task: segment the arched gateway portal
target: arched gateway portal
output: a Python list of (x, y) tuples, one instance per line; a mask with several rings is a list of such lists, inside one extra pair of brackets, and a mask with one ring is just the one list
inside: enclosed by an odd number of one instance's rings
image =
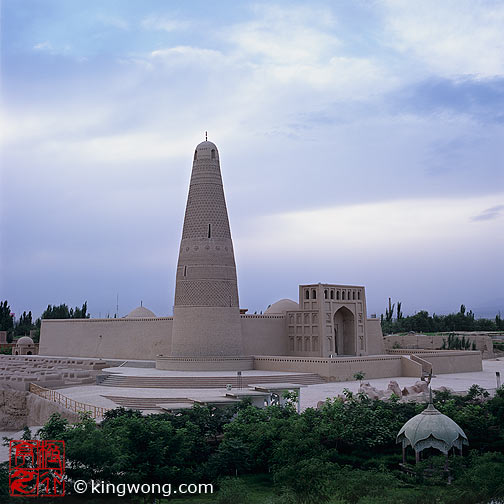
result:
[(355, 321), (354, 315), (347, 307), (340, 307), (334, 315), (334, 327), (336, 347), (336, 353), (339, 355), (356, 355)]

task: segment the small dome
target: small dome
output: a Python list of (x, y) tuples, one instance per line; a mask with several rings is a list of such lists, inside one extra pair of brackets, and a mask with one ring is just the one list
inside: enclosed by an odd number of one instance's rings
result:
[(194, 156), (194, 161), (203, 159), (208, 160), (218, 160), (219, 156), (217, 146), (212, 142), (208, 141), (204, 141), (197, 145)]
[(125, 318), (152, 318), (157, 316), (150, 310), (142, 306), (139, 306), (130, 312)]
[(299, 304), (292, 300), (288, 299), (281, 299), (268, 307), (264, 314), (284, 314), (288, 311), (299, 310)]
[(34, 342), (32, 338), (28, 336), (23, 336), (17, 340), (16, 345), (20, 346), (21, 345), (34, 345)]
[(435, 448), (446, 454), (453, 446), (462, 451), (462, 444), (469, 445), (467, 437), (462, 429), (449, 417), (441, 413), (434, 407), (432, 403), (429, 403), (428, 407), (421, 413), (407, 421), (398, 433), (396, 443), (402, 442), (403, 447), (411, 445), (414, 450), (418, 452), (431, 447)]

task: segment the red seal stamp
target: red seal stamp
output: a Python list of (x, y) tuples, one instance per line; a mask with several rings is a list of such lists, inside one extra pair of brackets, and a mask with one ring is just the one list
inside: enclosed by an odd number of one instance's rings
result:
[(65, 445), (63, 440), (48, 440), (44, 441), (30, 440), (11, 440), (10, 444), (9, 461), (9, 484), (10, 496), (15, 497), (19, 496), (28, 497), (56, 497), (65, 495)]

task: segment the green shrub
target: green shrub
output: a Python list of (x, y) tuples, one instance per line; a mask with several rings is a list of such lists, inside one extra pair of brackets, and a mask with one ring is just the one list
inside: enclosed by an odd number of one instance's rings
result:
[(219, 490), (216, 496), (215, 503), (218, 504), (239, 504), (237, 503), (248, 504), (251, 502), (246, 484), (240, 478), (224, 478), (219, 483)]

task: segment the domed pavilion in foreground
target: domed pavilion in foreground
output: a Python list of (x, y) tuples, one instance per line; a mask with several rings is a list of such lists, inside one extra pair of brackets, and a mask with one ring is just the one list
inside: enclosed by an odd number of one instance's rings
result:
[(458, 449), (462, 454), (462, 447), (469, 444), (467, 437), (464, 432), (456, 422), (436, 409), (432, 402), (432, 392), (431, 390), (429, 403), (426, 409), (406, 422), (400, 430), (396, 439), (396, 443), (402, 442), (403, 461), (403, 465), (406, 461), (406, 447), (411, 446), (415, 452), (415, 459), (418, 464), (421, 452), (428, 448), (434, 448), (440, 451), (447, 456), (451, 449)]

